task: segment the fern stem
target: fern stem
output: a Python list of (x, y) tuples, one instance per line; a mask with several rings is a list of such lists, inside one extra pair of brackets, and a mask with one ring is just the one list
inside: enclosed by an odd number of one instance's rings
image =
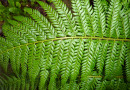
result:
[(23, 46), (27, 46), (32, 44), (41, 43), (47, 42), (50, 41), (62, 40), (69, 39), (91, 39), (102, 40), (115, 41), (119, 41), (130, 42), (130, 39), (121, 39), (107, 38), (93, 37), (86, 37), (88, 36), (82, 37), (77, 37), (79, 36), (75, 37), (65, 37), (61, 38), (49, 39), (41, 41), (37, 41), (32, 43), (29, 43), (22, 45), (17, 46), (6, 50), (0, 53), (1, 54), (5, 53), (13, 49), (22, 47)]

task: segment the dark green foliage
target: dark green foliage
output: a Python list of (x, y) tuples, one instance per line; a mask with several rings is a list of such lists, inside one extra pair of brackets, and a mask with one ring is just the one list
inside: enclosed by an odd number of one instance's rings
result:
[(38, 0), (2, 0), (4, 1), (0, 1), (0, 21), (5, 21), (9, 18), (10, 19), (12, 19), (13, 14), (14, 15), (18, 15), (22, 14), (23, 16), (24, 13), (22, 9), (22, 8), (27, 7), (32, 7), (32, 5), (34, 9), (35, 8), (37, 7), (36, 1), (40, 1)]
[[(130, 23), (129, 4), (127, 0), (123, 1), (119, 0), (111, 0), (109, 3), (105, 0), (94, 0), (94, 7), (91, 6), (89, 0), (71, 0), (72, 4), (72, 11), (68, 9), (64, 3), (60, 0), (47, 0), (53, 3), (55, 8), (53, 8), (49, 5), (41, 1), (38, 1), (39, 5), (44, 9), (48, 16), (44, 16), (37, 10), (25, 7), (23, 11), (24, 11), (25, 15), (13, 15), (13, 17), (7, 19), (2, 27), (5, 38), (0, 37), (0, 66), (2, 69), (0, 76), (0, 90), (49, 90), (106, 90), (128, 90), (130, 81)], [(9, 71), (8, 68), (12, 68), (12, 72)]]

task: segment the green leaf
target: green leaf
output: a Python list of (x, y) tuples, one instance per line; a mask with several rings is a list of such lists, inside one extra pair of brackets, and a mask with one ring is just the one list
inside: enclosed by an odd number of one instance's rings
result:
[(16, 7), (20, 8), (21, 6), (20, 2), (16, 2)]
[(19, 13), (20, 11), (21, 10), (15, 7), (11, 7), (10, 9), (9, 7), (9, 11), (12, 13)]

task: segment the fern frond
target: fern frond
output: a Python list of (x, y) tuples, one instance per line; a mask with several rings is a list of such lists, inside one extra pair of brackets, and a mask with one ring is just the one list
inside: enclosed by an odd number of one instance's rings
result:
[(36, 35), (37, 36), (41, 34), (39, 33), (40, 29), (38, 25), (30, 18), (29, 18), (22, 16), (14, 16), (14, 20), (15, 19), (20, 22), (21, 22), (21, 23), (24, 27), (26, 24), (26, 29), (28, 33), (32, 34), (33, 38), (34, 36), (34, 41), (38, 40), (37, 39)]
[(112, 42), (109, 42), (109, 46), (107, 52), (108, 53), (106, 59), (105, 73), (106, 78), (109, 79), (113, 77), (115, 76), (113, 75), (114, 73), (113, 74), (114, 70), (114, 62), (117, 58), (116, 57), (118, 45), (117, 46), (118, 42), (116, 41)]
[(73, 82), (74, 84), (76, 80), (78, 75), (79, 75), (79, 73), (81, 65), (80, 66), (81, 62), (81, 61), (83, 57), (84, 43), (82, 39), (78, 39), (80, 40), (76, 39), (75, 42), (76, 46), (75, 44), (75, 50), (74, 55), (73, 59), (74, 58), (73, 60), (71, 72), (70, 83), (71, 81), (73, 86), (74, 85)]
[(36, 37), (39, 38), (37, 37), (42, 38), (42, 37), (44, 38), (39, 40), (44, 40), (50, 38), (55, 38), (55, 31), (53, 30), (55, 30), (51, 23), (41, 14), (40, 13), (40, 12), (36, 10), (32, 10), (31, 8), (24, 8), (24, 11), (30, 14), (30, 15), (35, 21), (38, 25), (39, 27), (39, 31), (40, 35)]
[(18, 33), (16, 31), (17, 30), (20, 32), (18, 34), (22, 37), (23, 37), (24, 41), (23, 44), (26, 42), (35, 42), (36, 40), (36, 35), (33, 34), (35, 33), (33, 33), (28, 29), (30, 28), (28, 28), (24, 25), (20, 23), (19, 23), (16, 21), (12, 20), (8, 20), (9, 23), (14, 27), (15, 27), (13, 30), (14, 33)]
[[(16, 54), (16, 50), (15, 49), (13, 49), (6, 53), (4, 57), (7, 57), (6, 55), (8, 54), (8, 57), (10, 57), (10, 58), (7, 58), (5, 59), (6, 61), (3, 61), (3, 62), (1, 61), (1, 64), (6, 62), (7, 63), (7, 65), (5, 64), (2, 65), (3, 66), (4, 65), (4, 67), (6, 67), (7, 68), (8, 67), (8, 61), (10, 60), (12, 68), (15, 74), (17, 74), (17, 71), (16, 71), (16, 63), (15, 63), (16, 62), (15, 55)], [(1, 41), (1, 46), (3, 44), (4, 47), (0, 47), (3, 48), (3, 50), (1, 49), (3, 51), (6, 51), (7, 49), (12, 48), (13, 46), (15, 46), (15, 45), (19, 45), (18, 42), (17, 43), (13, 43), (14, 42), (14, 39), (12, 37), (14, 37), (14, 36), (10, 36), (10, 35), (8, 35), (9, 36), (8, 38), (11, 37), (12, 39), (9, 39), (7, 40), (8, 39), (0, 38), (0, 41)], [(8, 30), (8, 28), (6, 28), (5, 27), (3, 29), (7, 29)], [(7, 69), (5, 69), (5, 72)], [(12, 41), (12, 43), (10, 41)], [(3, 57), (3, 55), (2, 56)], [(8, 26), (8, 25), (7, 25)], [(10, 26), (9, 27), (10, 27)], [(4, 31), (5, 32), (5, 31)], [(7, 35), (7, 34), (6, 34)], [(4, 45), (5, 45), (5, 46)], [(5, 49), (5, 50), (4, 50)], [(3, 53), (2, 53), (3, 54)], [(3, 59), (4, 60), (4, 59)]]
[(96, 90), (99, 90), (110, 89), (108, 90), (112, 89), (116, 89), (120, 90), (125, 89), (126, 90), (127, 86), (124, 82), (123, 79), (117, 78), (118, 79), (114, 78), (110, 81), (105, 80), (102, 82), (98, 82), (97, 87), (96, 85)]
[(62, 19), (60, 18), (58, 14), (52, 7), (45, 3), (39, 1), (39, 3), (43, 8), (44, 9), (46, 10), (48, 16), (51, 23), (55, 28), (56, 32), (56, 37), (65, 37), (67, 33), (66, 30), (65, 26)]
[(128, 83), (130, 83), (130, 43), (127, 43), (126, 46), (127, 50), (126, 53), (127, 51), (126, 64), (126, 74)]
[[(5, 72), (7, 72), (7, 70), (9, 62), (9, 52), (5, 52), (4, 55), (2, 52), (1, 58), (2, 58), (4, 59), (0, 60), (2, 66)], [(0, 37), (1, 51), (5, 51), (9, 48), (13, 46), (12, 43), (5, 39), (6, 38)]]
[[(123, 71), (122, 71), (122, 66), (125, 58), (125, 53), (126, 53), (126, 46), (124, 42), (119, 42), (120, 44), (117, 46), (117, 51), (119, 51), (118, 53), (116, 53), (116, 60), (114, 61), (115, 64), (114, 64), (114, 71), (113, 74), (115, 74), (115, 76), (121, 76), (122, 75)], [(120, 51), (119, 50), (120, 50)]]
[(47, 89), (47, 87), (45, 85), (47, 78), (49, 74), (49, 71), (45, 69), (45, 66), (44, 68), (45, 64), (43, 67), (41, 67), (40, 78), (39, 86), (39, 90)]
[(95, 36), (97, 31), (97, 26), (95, 22), (94, 11), (91, 5), (90, 6), (90, 1), (88, 0), (83, 0), (81, 1), (82, 7), (85, 11), (85, 14), (87, 21), (86, 21), (88, 25), (88, 27), (90, 34), (89, 36)]
[(21, 58), (20, 64), (21, 62), (21, 75), (24, 80), (26, 78), (27, 70), (27, 63), (29, 50), (28, 46), (25, 46), (21, 47), (22, 52), (21, 50), (21, 57), (20, 60)]
[[(119, 90), (124, 88), (125, 90), (129, 89), (130, 75), (130, 43), (130, 39), (129, 31), (130, 33), (129, 20), (129, 12), (127, 4), (123, 4), (121, 0), (111, 0), (110, 3), (104, 0), (94, 0), (94, 6), (90, 6), (90, 0), (72, 0), (72, 13), (61, 0), (48, 0), (54, 4), (54, 8), (47, 4), (41, 1), (38, 1), (39, 5), (44, 9), (47, 14), (47, 17), (43, 16), (40, 11), (29, 8), (24, 8), (24, 15), (16, 15), (6, 20), (2, 28), (3, 33), (4, 33), (3, 37), (0, 37), (0, 70), (7, 75), (0, 74), (0, 89), (5, 90), (33, 90), (37, 89), (42, 90), (80, 90), (96, 90), (101, 90), (105, 89), (114, 90)], [(10, 70), (11, 68), (12, 72)]]
[[(28, 62), (27, 66), (28, 64), (28, 74), (30, 79), (31, 85), (32, 90), (33, 90), (35, 85), (34, 85), (36, 77), (38, 76), (40, 69), (39, 65), (40, 61), (41, 60), (35, 60), (36, 52), (36, 46), (34, 45), (30, 45), (28, 46), (29, 50), (27, 64)], [(38, 51), (38, 50), (37, 49), (37, 51)]]
[(44, 47), (43, 52), (43, 56), (44, 54), (43, 60), (41, 60), (42, 63), (40, 67), (41, 69), (40, 74), (41, 78), (40, 76), (40, 81), (39, 88), (42, 89), (40, 90), (45, 89), (45, 85), (48, 75), (49, 75), (49, 71), (48, 71), (51, 67), (52, 63), (52, 59), (53, 55), (52, 57), (54, 48), (54, 42), (50, 41), (49, 42), (45, 42), (43, 45)]
[(9, 50), (9, 54), (11, 65), (13, 72), (17, 75), (18, 74), (16, 70), (16, 61), (15, 57), (16, 59), (15, 55), (16, 57), (16, 52), (13, 48), (10, 52)]
[(69, 84), (69, 89), (74, 90), (80, 90), (80, 85), (75, 82), (71, 83), (73, 84)]
[(55, 7), (57, 12), (58, 12), (60, 18), (61, 17), (62, 18), (64, 25), (65, 23), (66, 31), (68, 36), (76, 36), (76, 32), (77, 32), (75, 24), (75, 20), (72, 16), (72, 13), (71, 12), (64, 3), (60, 0), (48, 0), (52, 2), (53, 2), (53, 3)]
[(0, 81), (2, 81), (1, 85), (0, 86), (1, 86), (0, 89), (3, 90), (15, 90), (18, 89), (16, 90), (20, 89), (20, 85), (21, 81), (20, 83), (21, 79), (19, 78), (14, 77), (16, 76), (12, 76), (2, 75), (4, 76), (0, 76)]
[(101, 0), (101, 3), (104, 8), (105, 15), (107, 15), (108, 10), (109, 6), (109, 2), (108, 2), (105, 0)]
[(86, 42), (86, 45), (84, 45), (85, 52), (84, 53), (82, 63), (83, 63), (82, 66), (81, 83), (82, 83), (81, 89), (83, 90), (87, 88), (86, 84), (87, 85), (88, 76), (90, 76), (91, 75), (93, 70), (95, 66), (96, 61), (95, 58), (95, 54), (94, 56), (95, 53), (94, 52), (96, 48), (96, 42), (91, 40), (86, 41), (88, 40), (86, 40), (85, 44)]
[(71, 70), (73, 60), (74, 52), (74, 46), (75, 40), (73, 40), (69, 39), (71, 40), (66, 40), (64, 41), (65, 45), (64, 48), (65, 46), (64, 51), (63, 55), (64, 54), (62, 61), (61, 70), (61, 79), (62, 77), (61, 81), (61, 85), (64, 89), (66, 87), (64, 86), (68, 83), (66, 83), (69, 78)]
[(56, 84), (55, 86), (56, 82), (56, 78), (58, 78), (58, 73), (60, 72), (60, 68), (61, 64), (64, 51), (63, 50), (64, 46), (64, 42), (60, 40), (58, 41), (54, 41), (55, 47), (54, 45), (54, 49), (53, 58), (52, 65), (50, 73), (51, 73), (50, 76), (51, 74), (49, 85), (49, 89), (52, 90), (56, 88)]
[(124, 79), (119, 79), (121, 78), (114, 80), (116, 81), (114, 85), (114, 88), (118, 90), (126, 89), (124, 90), (128, 89), (126, 87), (126, 85), (123, 80)]
[[(86, 81), (86, 87), (84, 84), (84, 88), (81, 88), (81, 90), (82, 90), (86, 89), (91, 90), (89, 89), (94, 90), (98, 82), (101, 81), (101, 78), (96, 77), (98, 78), (88, 77), (88, 79)], [(92, 71), (91, 75), (96, 76), (97, 76), (97, 73), (94, 71)]]
[(21, 56), (21, 50), (22, 52), (21, 48), (17, 48), (15, 49), (16, 51), (16, 57), (15, 58), (16, 62), (15, 60), (16, 66), (16, 70), (19, 75), (20, 72), (20, 65), (21, 61), (20, 63), (21, 58), (20, 60)]
[[(21, 44), (19, 43), (23, 43), (21, 42), (25, 40), (22, 39), (22, 35), (21, 37), (20, 34), (16, 32), (16, 29), (15, 29), (8, 24), (6, 23), (5, 22), (2, 28), (2, 30), (3, 32), (6, 37), (6, 39), (7, 39), (13, 43), (13, 46), (17, 46)], [(7, 34), (7, 32), (8, 32), (8, 33)], [(16, 41), (17, 41), (17, 42), (16, 43)]]
[(101, 0), (94, 0), (94, 12), (95, 20), (97, 27), (97, 31), (96, 35), (99, 36), (104, 37), (102, 36), (106, 36), (105, 35), (106, 31), (105, 33), (106, 27), (106, 23), (105, 25), (106, 21), (104, 9), (102, 5)]
[(100, 76), (101, 74), (102, 73), (105, 62), (106, 57), (107, 53), (108, 43), (108, 41), (102, 41), (101, 44), (102, 48), (101, 46), (99, 50), (99, 55), (97, 57), (97, 68), (99, 71), (98, 70)]
[(110, 7), (109, 8), (108, 14), (107, 18), (108, 16), (107, 21), (108, 25), (107, 23), (107, 29), (106, 36), (109, 37), (115, 38), (119, 38), (120, 33), (119, 32), (116, 28), (117, 28), (117, 24), (119, 24), (117, 22), (120, 8), (119, 0), (112, 0), (111, 3)]
[[(123, 31), (122, 29), (122, 34), (123, 34), (121, 38), (122, 38), (126, 37), (124, 38), (130, 38), (130, 23), (128, 22), (130, 22), (128, 14), (126, 14), (126, 11), (124, 9), (120, 11), (120, 19), (122, 23), (121, 22), (122, 27)], [(123, 36), (124, 36), (125, 37), (123, 37)]]
[(72, 0), (72, 6), (74, 13), (77, 27), (78, 28), (77, 33), (78, 36), (82, 36), (91, 35), (91, 32), (88, 24), (86, 14), (85, 16), (85, 11), (82, 7), (81, 5), (82, 5), (80, 0)]
[(106, 87), (108, 83), (109, 82), (105, 80), (101, 82), (100, 81), (97, 83), (96, 90), (103, 90), (104, 88), (104, 90), (108, 87)]
[(36, 58), (39, 59), (40, 57), (41, 64), (39, 64), (40, 66), (40, 77), (39, 86), (39, 90), (41, 90), (45, 89), (45, 85), (49, 72), (47, 69), (46, 64), (46, 59), (45, 61), (44, 57), (45, 48), (44, 50), (45, 46), (45, 45), (46, 44), (42, 43), (37, 45), (40, 46), (38, 48), (39, 52), (37, 52), (38, 57)]

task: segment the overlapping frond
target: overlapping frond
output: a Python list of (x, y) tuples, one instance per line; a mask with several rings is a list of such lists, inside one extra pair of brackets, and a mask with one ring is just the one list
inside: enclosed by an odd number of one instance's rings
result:
[[(126, 38), (130, 38), (130, 21), (129, 16), (130, 18), (129, 13), (126, 13), (125, 9), (124, 9), (120, 11), (120, 15), (121, 23), (120, 22), (121, 27), (122, 27), (120, 31), (121, 31), (121, 36), (120, 34), (121, 38), (125, 37)], [(122, 34), (123, 34), (123, 35), (122, 36)]]
[(81, 1), (79, 0), (71, 0), (72, 2), (72, 6), (74, 13), (77, 26), (78, 31), (77, 29), (77, 35), (82, 36), (91, 35), (91, 33), (90, 29), (88, 25), (87, 18), (85, 14), (85, 11), (82, 7)]
[(95, 21), (97, 26), (96, 30), (97, 28), (97, 32), (96, 35), (101, 37), (105, 36), (105, 35), (106, 31), (105, 33), (106, 29), (106, 23), (105, 25), (106, 21), (105, 14), (103, 4), (102, 6), (101, 0), (94, 0), (94, 11)]
[(126, 46), (127, 50), (125, 51), (127, 52), (126, 55), (126, 75), (128, 83), (130, 82), (130, 43), (127, 43)]
[(39, 3), (43, 8), (44, 10), (45, 8), (45, 12), (46, 11), (50, 21), (53, 26), (55, 27), (56, 37), (65, 37), (66, 33), (66, 29), (62, 19), (60, 18), (58, 14), (52, 7), (45, 3), (39, 1)]
[(17, 90), (15, 89), (19, 90), (21, 85), (21, 79), (19, 78), (14, 77), (16, 76), (10, 76), (10, 77), (6, 75), (3, 76), (5, 77), (1, 77), (0, 75), (0, 89), (3, 90), (12, 90), (10, 89)]
[(105, 72), (106, 76), (105, 74), (106, 78), (110, 79), (111, 78), (115, 76), (113, 75), (114, 69), (114, 63), (116, 60), (117, 49), (118, 45), (117, 47), (117, 42), (109, 42), (109, 47), (107, 51), (108, 53), (106, 59), (107, 57), (106, 63)]
[(64, 42), (61, 40), (57, 41), (54, 41), (55, 46), (54, 47), (53, 57), (52, 55), (53, 59), (52, 64), (50, 75), (51, 75), (49, 85), (48, 89), (49, 88), (51, 90), (56, 89), (57, 88), (56, 83), (56, 79), (60, 78), (58, 77), (60, 70), (61, 66), (60, 68), (62, 62), (63, 52), (64, 54), (63, 50), (64, 46)]
[(80, 40), (76, 39), (75, 43), (76, 45), (75, 44), (75, 49), (73, 59), (74, 57), (71, 71), (71, 75), (69, 76), (71, 76), (70, 81), (71, 87), (75, 87), (74, 86), (76, 82), (76, 78), (77, 79), (80, 72), (79, 72), (81, 65), (81, 61), (83, 57), (84, 43), (82, 39), (78, 39)]
[(47, 0), (52, 2), (55, 8), (53, 8), (49, 5), (41, 1), (37, 1), (45, 11), (47, 13), (47, 17), (43, 16), (39, 11), (29, 8), (24, 8), (25, 15), (14, 16), (12, 19), (8, 19), (4, 24), (2, 28), (3, 34), (4, 32), (4, 37), (0, 37), (0, 66), (3, 70), (4, 73), (8, 74), (10, 66), (13, 72), (8, 76), (4, 75), (0, 75), (0, 89), (11, 90), (37, 90), (35, 89), (44, 90), (81, 90), (90, 90), (115, 89), (120, 90), (124, 89), (127, 90), (129, 86), (127, 85), (130, 81), (130, 37), (129, 14), (127, 8), (122, 5), (119, 0), (111, 0), (110, 4), (104, 0), (94, 0), (94, 6), (91, 6), (89, 0), (72, 0), (72, 9), (74, 13), (71, 12), (61, 0)]
[(105, 61), (107, 53), (108, 43), (108, 41), (103, 41), (102, 43), (101, 41), (101, 45), (98, 52), (99, 52), (98, 56), (97, 57), (97, 70), (98, 68), (99, 75), (102, 75), (104, 66), (105, 65)]
[(75, 36), (77, 31), (76, 29), (75, 20), (73, 17), (71, 12), (67, 7), (62, 1), (63, 0), (47, 0), (52, 2), (53, 2), (53, 3), (55, 7), (57, 12), (58, 12), (59, 16), (60, 18), (61, 16), (61, 20), (62, 18), (64, 25), (65, 23), (66, 31), (68, 36)]
[(61, 84), (63, 87), (64, 89), (65, 87), (65, 86), (68, 80), (71, 73), (71, 69), (73, 60), (74, 52), (74, 45), (75, 41), (70, 39), (71, 40), (65, 40), (65, 47), (64, 45), (65, 49), (64, 47), (64, 53), (62, 54), (64, 54), (61, 67)]

